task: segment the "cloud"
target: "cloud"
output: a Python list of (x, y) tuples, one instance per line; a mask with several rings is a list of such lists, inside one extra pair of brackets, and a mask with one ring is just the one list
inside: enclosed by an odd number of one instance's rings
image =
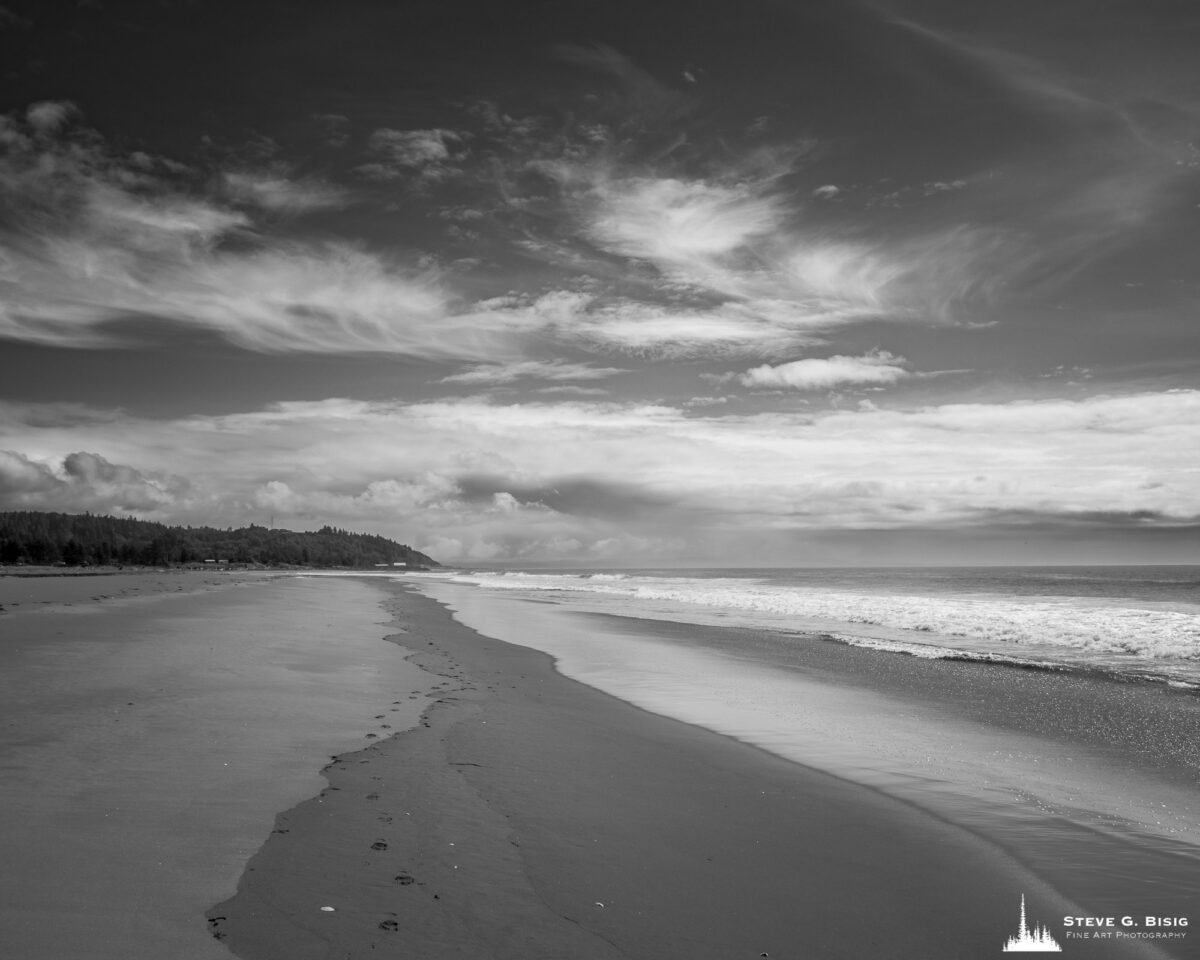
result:
[(158, 472), (148, 474), (131, 467), (112, 463), (95, 453), (74, 452), (55, 462), (34, 461), (18, 452), (0, 450), (0, 505), (5, 509), (66, 510), (70, 511), (99, 510), (114, 513), (150, 514), (175, 506), (187, 485), (181, 478)]
[(877, 351), (858, 357), (837, 355), (824, 359), (809, 358), (775, 366), (765, 365), (750, 369), (735, 378), (737, 382), (753, 389), (781, 389), (816, 390), (848, 385), (891, 385), (911, 375), (904, 365), (906, 361), (885, 351)]
[(642, 258), (687, 271), (704, 263), (707, 259), (730, 254), (753, 239), (768, 234), (779, 225), (782, 215), (778, 202), (747, 185), (723, 185), (697, 181), (688, 182), (676, 179), (635, 178), (595, 184), (596, 202), (587, 231), (603, 249), (633, 257)]
[(222, 185), (225, 193), (236, 202), (257, 206), (269, 211), (297, 214), (316, 210), (341, 208), (347, 204), (349, 195), (344, 189), (320, 180), (310, 179), (293, 179), (282, 173), (241, 170), (224, 172)]
[[(975, 72), (994, 92), (995, 104), (1013, 124), (1035, 132), (1000, 146), (983, 176), (970, 178), (974, 198), (1002, 229), (1024, 236), (1025, 246), (1037, 250), (1037, 257), (1015, 257), (1003, 265), (1013, 281), (1031, 286), (1062, 285), (1083, 269), (1146, 239), (1146, 231), (1161, 214), (1167, 222), (1179, 201), (1179, 188), (1194, 176), (1195, 152), (1192, 142), (1200, 101), (1187, 78), (1191, 69), (1182, 48), (1164, 41), (1133, 5), (1112, 4), (1093, 12), (1081, 41), (1078, 20), (1069, 6), (1046, 5), (1038, 9), (1035, 26), (1023, 22), (1019, 33), (1001, 8), (993, 23), (982, 22), (966, 32), (898, 17), (891, 20)], [(925, 183), (924, 194), (959, 190), (961, 178)]]
[(479, 364), (466, 371), (441, 378), (440, 383), (491, 384), (506, 384), (525, 379), (531, 379), (555, 382), (604, 379), (628, 372), (622, 368), (598, 367), (583, 363), (572, 363), (560, 360), (544, 361), (530, 360), (504, 364), (496, 363)]
[(584, 397), (601, 397), (610, 395), (610, 390), (602, 388), (588, 388), (572, 385), (563, 385), (538, 388), (533, 392), (542, 395), (550, 395)]
[[(811, 331), (878, 319), (917, 323), (956, 323), (974, 307), (989, 303), (1008, 283), (1028, 270), (1037, 257), (1017, 232), (1003, 226), (925, 223), (885, 237), (849, 223), (836, 227), (811, 215), (786, 179), (800, 168), (813, 145), (799, 142), (742, 151), (736, 159), (707, 157), (705, 163), (674, 163), (669, 152), (651, 162), (636, 158), (631, 147), (570, 140), (553, 156), (528, 157), (516, 168), (527, 176), (536, 172), (537, 198), (520, 199), (536, 206), (540, 223), (553, 222), (559, 227), (555, 237), (525, 237), (525, 249), (550, 263), (588, 273), (615, 287), (615, 277), (637, 277), (644, 288), (643, 305), (673, 314), (757, 314), (756, 306), (770, 302), (775, 316), (788, 312)], [(813, 191), (818, 199), (837, 199), (841, 191), (830, 183)], [(929, 184), (927, 192), (956, 192), (959, 181)], [(518, 194), (525, 182), (515, 175), (509, 182), (510, 194)], [(706, 165), (707, 176), (686, 175), (683, 170)], [(614, 256), (626, 261), (624, 272), (612, 269)], [(589, 259), (583, 243), (596, 251)]]
[(727, 303), (708, 307), (663, 306), (632, 299), (603, 300), (589, 293), (558, 290), (538, 296), (507, 296), (480, 302), (466, 317), (480, 325), (494, 325), (538, 335), (543, 342), (556, 342), (568, 347), (630, 354), (656, 359), (744, 356), (764, 356), (821, 342), (819, 333), (840, 321), (832, 310), (811, 311), (791, 303), (766, 300)]
[(325, 352), (384, 351), (426, 357), (472, 360), (520, 358), (505, 318), (447, 318), (449, 296), (430, 267), (408, 266), (344, 242), (302, 242), (275, 237), (255, 218), (257, 211), (302, 210), (340, 202), (338, 191), (314, 181), (290, 181), (277, 174), (227, 173), (222, 185), (251, 207), (236, 210), (200, 192), (188, 176), (141, 154), (126, 159), (109, 152), (94, 131), (58, 130), (45, 117), (38, 129), (9, 118), (0, 118), (0, 140), (9, 147), (0, 158), (0, 204), (8, 215), (0, 229), (0, 336), (50, 345), (93, 347), (121, 342), (114, 321), (137, 317), (211, 330), (248, 349), (275, 352)]
[(356, 171), (366, 179), (381, 181), (397, 180), (403, 178), (416, 179), (424, 183), (434, 182), (452, 176), (455, 172), (451, 162), (461, 158), (462, 134), (442, 128), (410, 130), (379, 128), (370, 135), (366, 150), (372, 162), (357, 167)]
[[(282, 403), (257, 412), (169, 420), (40, 415), (35, 408), (0, 405), (0, 425), (12, 451), (4, 461), (8, 503), (29, 508), (143, 511), (184, 523), (238, 524), (276, 514), (278, 522), (313, 527), (328, 522), (374, 529), (416, 544), (454, 539), (467, 556), (475, 546), (520, 558), (574, 539), (581, 559), (599, 542), (624, 535), (699, 545), (783, 531), (965, 529), (1041, 518), (1094, 527), (1111, 522), (1169, 529), (1200, 519), (1200, 391), (1181, 390), (1079, 399), (938, 405), (905, 410), (865, 406), (855, 409), (747, 415), (726, 411), (730, 405), (685, 408), (589, 400), (495, 404), (477, 398), (429, 403), (371, 403), (341, 399)], [(62, 451), (89, 449), (98, 460), (67, 460)]]
[(75, 104), (69, 101), (43, 101), (31, 105), (26, 112), (26, 119), (30, 127), (37, 133), (43, 135), (50, 135), (66, 124), (69, 119), (78, 111)]
[(767, 355), (810, 340), (803, 323), (791, 324), (786, 318), (742, 304), (726, 305), (708, 310), (662, 307), (627, 301), (599, 306), (576, 317), (573, 324), (558, 331), (562, 336), (578, 342), (645, 356), (667, 358), (744, 355)]
[[(221, 172), (219, 199), (202, 190), (205, 181), (191, 169), (140, 153), (124, 158), (110, 152), (95, 132), (51, 123), (49, 107), (41, 129), (9, 118), (0, 123), (0, 137), (13, 147), (0, 160), (0, 190), (11, 217), (0, 233), (7, 255), (0, 267), (0, 335), (49, 345), (101, 346), (118, 340), (117, 320), (144, 318), (210, 330), (247, 349), (274, 352), (389, 352), (423, 358), (502, 363), (530, 362), (531, 335), (570, 347), (651, 357), (772, 356), (817, 343), (830, 328), (875, 317), (932, 320), (937, 300), (969, 295), (973, 264), (993, 249), (977, 235), (963, 232), (900, 250), (805, 235), (790, 224), (795, 212), (776, 186), (790, 159), (755, 160), (705, 179), (641, 175), (604, 156), (605, 145), (540, 163), (561, 191), (564, 213), (578, 238), (576, 270), (595, 273), (587, 292), (563, 290), (489, 298), (465, 306), (435, 267), (410, 265), (344, 242), (298, 241), (278, 237), (271, 215), (333, 208), (348, 201), (348, 193), (322, 181), (292, 177), (281, 165), (241, 167)], [(372, 150), (394, 170), (428, 171), (454, 160), (462, 138), (449, 130), (384, 130), (375, 131)], [(616, 255), (654, 268), (640, 290), (629, 288), (630, 271), (612, 265)], [(486, 369), (468, 375), (482, 382)]]

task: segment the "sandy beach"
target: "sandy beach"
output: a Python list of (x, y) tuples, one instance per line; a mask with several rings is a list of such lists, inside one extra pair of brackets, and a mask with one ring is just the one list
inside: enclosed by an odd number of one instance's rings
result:
[[(326, 771), (330, 786), (321, 795), (281, 815), (276, 831), (249, 864), (235, 896), (208, 913), (233, 953), (248, 959), (394, 956), (421, 958), (635, 958), (828, 957), (955, 958), (995, 954), (1012, 929), (1021, 892), (1060, 916), (1070, 907), (1000, 848), (913, 807), (703, 729), (656, 716), (558, 674), (546, 654), (485, 638), (455, 622), (441, 606), (401, 588), (389, 605), (417, 664), (444, 678), (421, 725), (337, 761)], [(1095, 943), (1088, 953), (1105, 957), (1162, 956), (1143, 944)]]
[(24, 960), (220, 960), (230, 953), (209, 935), (203, 911), (233, 891), (247, 860), (269, 835), (277, 813), (321, 790), (320, 768), (332, 757), (416, 721), (421, 708), (410, 698), (426, 676), (380, 637), (386, 632), (375, 587), (345, 579), (319, 585), (266, 575), (152, 572), (98, 577), (0, 578), (0, 699), (0, 805), (6, 826), (0, 841), (0, 954)]
[[(1, 581), (4, 679), (1, 801), (7, 819), (25, 828), (7, 833), (0, 938), (8, 955), (37, 960), (84, 958), (315, 960), (379, 957), (440, 958), (726, 960), (730, 958), (956, 958), (994, 956), (1014, 930), (1022, 895), (1048, 924), (1079, 909), (1042, 868), (952, 818), (698, 726), (666, 718), (562, 675), (546, 653), (482, 636), (408, 584), (380, 577), (235, 578), (157, 574), (53, 584)], [(1184, 937), (1172, 942), (1099, 940), (1066, 946), (1092, 958), (1179, 958), (1193, 955)], [(928, 697), (936, 694), (936, 674), (921, 674)]]

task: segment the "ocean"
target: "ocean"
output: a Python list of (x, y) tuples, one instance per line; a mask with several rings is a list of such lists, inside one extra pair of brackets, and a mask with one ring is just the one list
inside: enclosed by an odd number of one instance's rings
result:
[[(1200, 567), (1137, 567), (450, 571), (412, 577), (421, 591), (449, 607), (460, 621), (486, 635), (545, 651), (564, 674), (652, 712), (717, 731), (801, 764), (862, 784), (967, 829), (1035, 873), (1084, 912), (1166, 916), (1200, 912), (1200, 591)], [(1198, 956), (1190, 938), (1163, 948), (1162, 956)]]
[(533, 596), (551, 595), (571, 608), (698, 623), (734, 625), (790, 633), (818, 633), (847, 644), (922, 657), (991, 660), (1025, 666), (1107, 673), (1115, 677), (1154, 680), (1200, 689), (1200, 566), (1093, 566), (1087, 567), (820, 568), (772, 569), (589, 571), (477, 571), (449, 574), (450, 581)]

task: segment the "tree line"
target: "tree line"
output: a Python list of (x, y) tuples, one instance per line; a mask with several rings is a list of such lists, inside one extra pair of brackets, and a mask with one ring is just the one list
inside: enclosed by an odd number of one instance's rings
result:
[(361, 568), (403, 562), (410, 568), (439, 566), (436, 561), (406, 545), (376, 535), (355, 533), (326, 526), (315, 532), (297, 532), (254, 525), (238, 529), (165, 525), (157, 522), (102, 516), (25, 511), (0, 513), (0, 564), (15, 564), (84, 566), (89, 565), (153, 565), (199, 564), (209, 561), (270, 566), (340, 567)]

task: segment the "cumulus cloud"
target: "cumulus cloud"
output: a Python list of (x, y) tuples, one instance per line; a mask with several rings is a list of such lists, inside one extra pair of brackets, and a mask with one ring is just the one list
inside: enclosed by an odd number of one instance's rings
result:
[[(464, 556), (481, 543), (505, 556), (534, 556), (542, 545), (576, 539), (581, 559), (600, 541), (625, 535), (696, 544), (753, 531), (959, 528), (1035, 516), (1093, 525), (1119, 521), (1161, 527), (1193, 523), (1200, 517), (1200, 390), (1063, 400), (941, 405), (894, 411), (870, 405), (844, 410), (740, 415), (720, 406), (677, 409), (660, 405), (593, 401), (493, 404), (478, 398), (415, 404), (335, 400), (281, 403), (258, 412), (171, 420), (63, 420), (49, 427), (34, 409), (0, 407), (0, 420), (12, 451), (3, 462), (7, 503), (19, 507), (144, 510), (182, 522), (241, 523), (276, 514), (278, 521), (313, 527), (328, 522), (379, 529), (410, 543), (457, 541)], [(47, 456), (33, 451), (84, 449), (86, 444), (100, 460)], [(170, 476), (188, 476), (186, 497)]]
[(69, 511), (100, 510), (115, 513), (149, 514), (176, 506), (187, 485), (181, 478), (162, 472), (145, 473), (132, 467), (112, 463), (97, 454), (85, 452), (70, 453), (58, 461), (36, 461), (16, 451), (0, 451), (0, 503), (6, 509), (65, 510)]
[(885, 351), (877, 351), (858, 357), (838, 355), (823, 359), (809, 358), (774, 366), (764, 365), (750, 369), (735, 378), (738, 383), (753, 389), (779, 389), (816, 390), (851, 385), (891, 385), (911, 375), (904, 365), (906, 361)]

